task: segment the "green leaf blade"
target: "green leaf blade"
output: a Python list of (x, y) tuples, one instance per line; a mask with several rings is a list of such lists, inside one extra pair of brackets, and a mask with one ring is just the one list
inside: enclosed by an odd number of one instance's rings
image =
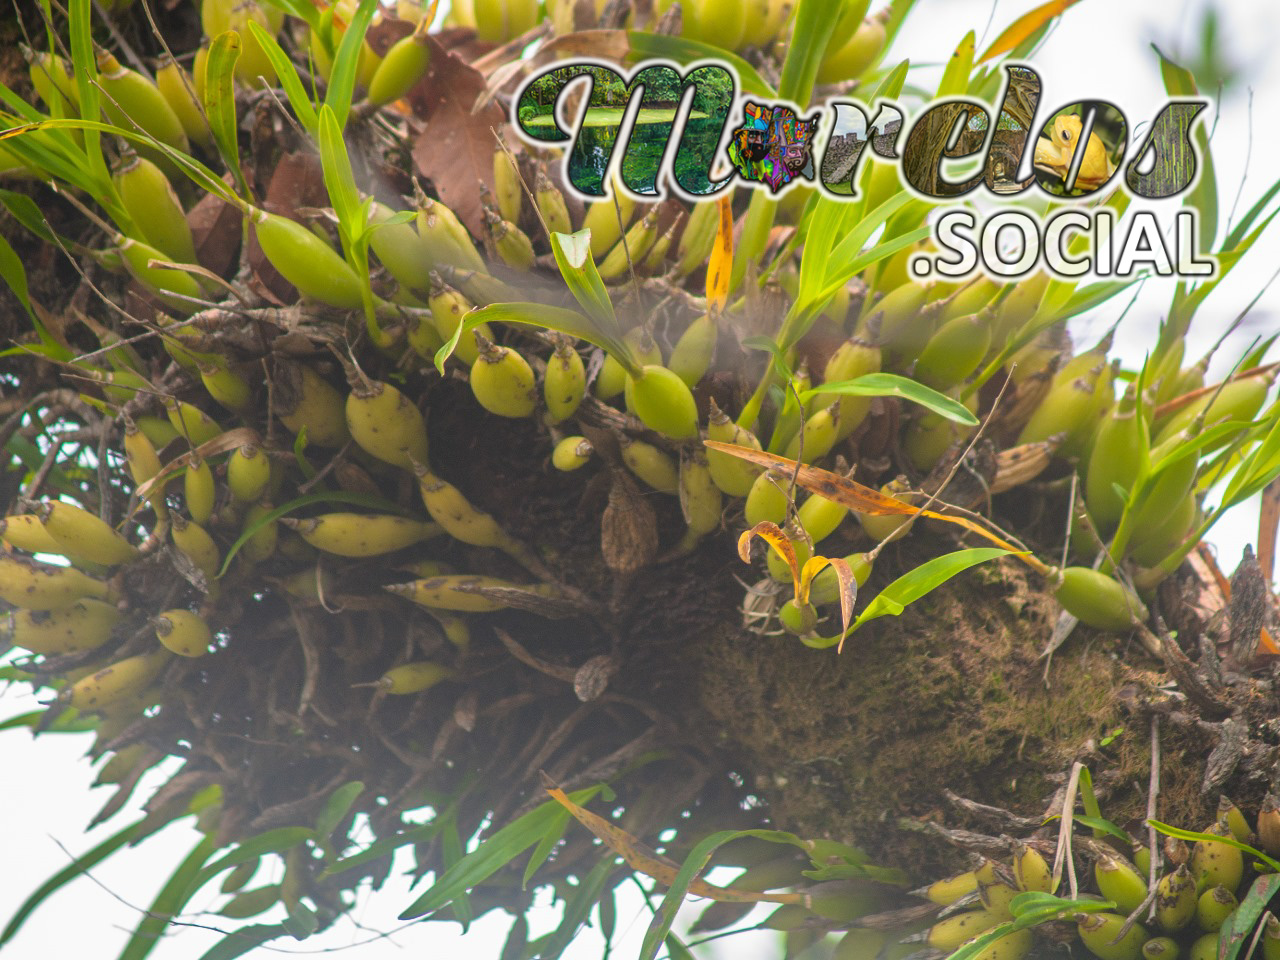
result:
[(980, 422), (967, 408), (952, 398), (909, 378), (887, 373), (872, 373), (850, 380), (824, 384), (802, 392), (801, 400), (806, 402), (814, 397), (830, 395), (847, 396), (894, 396), (918, 404), (947, 419), (966, 426), (976, 426)]
[(347, 27), (335, 53), (324, 104), (331, 108), (337, 120), (340, 129), (345, 128), (355, 90), (358, 60), (367, 30), (378, 4), (378, 0), (360, 0), (359, 6)]
[(215, 38), (210, 45), (207, 63), (203, 105), (218, 151), (227, 167), (232, 173), (242, 196), (248, 196), (249, 192), (240, 162), (233, 72), (241, 51), (242, 41), (237, 31), (229, 30)]
[(1009, 550), (991, 547), (960, 550), (932, 559), (909, 571), (884, 588), (871, 602), (854, 623), (855, 630), (867, 621), (886, 615), (900, 615), (905, 608), (955, 576), (971, 567), (1008, 554)]
[[(303, 85), (297, 70), (274, 36), (267, 32), (253, 19), (249, 17), (247, 24), (250, 32), (270, 61), (290, 104), (303, 127), (314, 137), (316, 136), (318, 120), (315, 108)], [(309, 4), (303, 4), (307, 9), (312, 11), (316, 9)]]
[(139, 820), (109, 837), (45, 881), (21, 904), (0, 935), (0, 947), (8, 942), (19, 930), (30, 915), (41, 903), (68, 883), (109, 857), (117, 850), (131, 841), (145, 820)]
[(463, 319), (450, 338), (436, 353), (435, 365), (442, 374), (445, 362), (455, 349), (461, 338), (486, 322), (516, 323), (537, 326), (579, 338), (602, 348), (625, 366), (629, 363), (637, 372), (639, 367), (624, 342), (604, 331), (592, 320), (576, 311), (534, 302), (494, 303), (472, 310)]

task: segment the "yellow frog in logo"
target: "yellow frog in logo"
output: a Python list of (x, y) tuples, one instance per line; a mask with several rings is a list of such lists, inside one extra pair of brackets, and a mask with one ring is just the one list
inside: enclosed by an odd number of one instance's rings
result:
[[(1034, 157), (1035, 168), (1057, 175), (1065, 181), (1077, 147), (1082, 128), (1082, 119), (1075, 114), (1055, 118), (1052, 139), (1041, 137), (1037, 141)], [(1091, 131), (1074, 186), (1087, 190), (1094, 190), (1110, 179), (1116, 169), (1098, 135)]]

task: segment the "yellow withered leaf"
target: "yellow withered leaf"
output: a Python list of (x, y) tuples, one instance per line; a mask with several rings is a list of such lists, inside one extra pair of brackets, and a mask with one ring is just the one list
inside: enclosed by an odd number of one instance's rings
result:
[[(631, 869), (644, 874), (667, 886), (673, 885), (680, 868), (679, 864), (653, 851), (635, 837), (575, 803), (544, 774), (543, 783), (549, 795), (567, 809), (569, 813), (626, 862)], [(692, 895), (718, 901), (745, 903), (767, 902), (783, 904), (805, 904), (808, 896), (802, 893), (769, 893), (741, 890), (731, 887), (719, 887), (695, 878), (689, 885), (688, 892)]]
[[(837, 652), (841, 652), (843, 644), (853, 620), (853, 609), (857, 599), (858, 584), (851, 567), (845, 559), (816, 556), (806, 562), (801, 572), (800, 580), (804, 603), (808, 603), (810, 591), (813, 581), (822, 570), (828, 566), (835, 570), (839, 586), (839, 595), (842, 618), (842, 627)], [(796, 601), (798, 605), (803, 601), (798, 595)]]
[(773, 454), (734, 444), (704, 440), (707, 447), (795, 477), (796, 484), (810, 492), (846, 506), (860, 513), (876, 516), (896, 515), (905, 516), (919, 515), (958, 525), (1009, 551), (1042, 575), (1048, 575), (1050, 568), (1026, 551), (1021, 550), (967, 518), (947, 515), (921, 508), (829, 471)]
[(978, 60), (979, 64), (999, 56), (1012, 50), (1047, 23), (1052, 18), (1060, 15), (1079, 0), (1050, 0), (1018, 18), (1004, 30)]
[(753, 538), (760, 537), (787, 563), (793, 578), (793, 590), (798, 605), (802, 603), (801, 596), (802, 585), (801, 574), (796, 554), (790, 540), (782, 529), (770, 521), (762, 521), (740, 535), (738, 542), (738, 553), (743, 562), (750, 563), (750, 545)]
[(717, 200), (719, 220), (716, 241), (709, 258), (705, 286), (708, 309), (717, 312), (723, 308), (727, 300), (731, 280), (733, 257), (733, 234), (734, 224), (731, 204), (728, 194), (723, 194)]

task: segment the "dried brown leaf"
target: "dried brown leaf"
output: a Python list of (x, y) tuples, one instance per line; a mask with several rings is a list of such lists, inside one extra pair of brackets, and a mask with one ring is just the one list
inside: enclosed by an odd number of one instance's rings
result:
[(1258, 549), (1258, 560), (1265, 580), (1270, 583), (1274, 575), (1277, 538), (1277, 532), (1280, 527), (1280, 477), (1270, 483), (1262, 492), (1259, 520)]
[(419, 174), (431, 181), (440, 200), (453, 211), (475, 237), (484, 236), (484, 225), (477, 179), (493, 189), (493, 156), (498, 147), (493, 131), (501, 128), (505, 119), (503, 109), (491, 102), (472, 113), (473, 108), (487, 89), (483, 74), (427, 36), (432, 65), (426, 76), (407, 97), (416, 115), (426, 121), (426, 126), (418, 135), (412, 151), (415, 167)]
[(474, 732), (478, 713), (478, 696), (474, 690), (470, 690), (461, 697), (455, 704), (453, 718), (458, 727), (467, 733)]
[(164, 484), (169, 477), (195, 460), (207, 458), (236, 449), (246, 444), (260, 445), (262, 441), (258, 433), (251, 428), (243, 427), (227, 431), (202, 444), (193, 450), (164, 465), (156, 475), (139, 486), (136, 491), (136, 499), (140, 504), (158, 487)]
[(612, 676), (618, 671), (618, 660), (609, 654), (602, 654), (590, 658), (577, 669), (573, 681), (575, 693), (579, 700), (585, 703), (598, 699), (604, 692)]
[(604, 562), (612, 571), (624, 575), (634, 573), (651, 562), (658, 549), (657, 518), (653, 508), (625, 473), (615, 469), (607, 503), (602, 516), (601, 547)]
[[(198, 261), (200, 265), (221, 276), (225, 276), (237, 261), (242, 235), (242, 218), (240, 212), (214, 194), (205, 194), (192, 208), (187, 215), (188, 224), (191, 229)], [(233, 182), (229, 173), (225, 178), (230, 187)]]
[(931, 510), (923, 509), (832, 472), (772, 454), (737, 445), (708, 440), (703, 443), (709, 447), (770, 469), (778, 470), (788, 476), (795, 475), (797, 485), (811, 492), (865, 514), (875, 516), (922, 516), (958, 525), (979, 535), (993, 543), (1012, 552), (1028, 565), (1042, 573), (1048, 573), (1048, 568), (1037, 559), (964, 517), (948, 516)]

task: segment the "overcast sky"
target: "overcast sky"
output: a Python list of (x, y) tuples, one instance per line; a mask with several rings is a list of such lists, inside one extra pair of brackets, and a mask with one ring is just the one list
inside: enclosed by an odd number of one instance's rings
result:
[[(1149, 123), (1164, 97), (1156, 58), (1149, 45), (1154, 38), (1169, 55), (1192, 49), (1203, 4), (1142, 0), (1085, 0), (1069, 12), (1033, 62), (1043, 79), (1040, 119), (1058, 107), (1080, 99), (1107, 99), (1120, 106), (1132, 124)], [(109, 796), (109, 789), (87, 790), (94, 775), (83, 755), (91, 736), (46, 736), (35, 742), (24, 732), (0, 732), (0, 755), (9, 773), (0, 796), (0, 812), (8, 825), (0, 887), (0, 923), (36, 885), (68, 862), (58, 844), (83, 852), (136, 816), (129, 809), (86, 836), (80, 829)], [(88, 879), (80, 878), (32, 917), (6, 953), (16, 958), (71, 955), (106, 960), (118, 952), (142, 908), (198, 838), (188, 826), (172, 827), (139, 848), (113, 856)], [(1241, 211), (1280, 174), (1280, 138), (1273, 119), (1280, 101), (1280, 68), (1274, 55), (1280, 18), (1273, 3), (1237, 0), (1220, 4), (1224, 50), (1253, 90), (1252, 154)], [(918, 64), (944, 62), (965, 30), (978, 29), (980, 51), (1002, 27), (1036, 4), (1022, 1), (993, 4), (976, 0), (921, 0), (895, 48)], [(352, 954), (363, 960), (415, 957), (496, 959), (511, 919), (504, 914), (489, 914), (461, 941), (453, 924), (419, 924)], [(1280, 230), (1272, 230), (1207, 302), (1192, 333), (1187, 355), (1197, 357), (1254, 295), (1280, 261)], [(392, 882), (355, 914), (364, 931), (344, 919), (334, 930), (303, 943), (280, 941), (253, 956), (313, 953), (369, 939), (371, 931), (397, 928), (395, 914), (413, 898), (403, 883)], [(1224, 224), (1243, 172), (1250, 131), (1247, 90), (1240, 86), (1222, 100), (1213, 146)], [(1169, 300), (1171, 284), (1152, 282), (1122, 325), (1118, 342), (1124, 357), (1136, 363), (1150, 346)], [(1254, 308), (1252, 322), (1219, 355), (1215, 370), (1230, 366), (1247, 340), (1280, 327), (1280, 300), (1273, 290)], [(1229, 571), (1256, 529), (1256, 509), (1242, 509), (1214, 535)], [(619, 910), (619, 959), (634, 956), (649, 918), (625, 886)], [(215, 940), (206, 931), (185, 930), (163, 942), (153, 955), (160, 960), (193, 960)], [(771, 933), (722, 940), (714, 956), (744, 960), (779, 956)], [(1080, 322), (1078, 343), (1094, 337), (1114, 320), (1127, 298), (1120, 298)], [(0, 719), (32, 709), (36, 702), (18, 689), (0, 690)], [(600, 957), (602, 941), (589, 930), (565, 955), (574, 960)], [(555, 924), (559, 911), (545, 910), (535, 917), (534, 936)], [(207, 909), (216, 898), (206, 896), (193, 906)], [(194, 916), (191, 921), (217, 923), (218, 918)], [(702, 908), (697, 904), (682, 915), (691, 918)], [(145, 780), (135, 796), (150, 794)]]

